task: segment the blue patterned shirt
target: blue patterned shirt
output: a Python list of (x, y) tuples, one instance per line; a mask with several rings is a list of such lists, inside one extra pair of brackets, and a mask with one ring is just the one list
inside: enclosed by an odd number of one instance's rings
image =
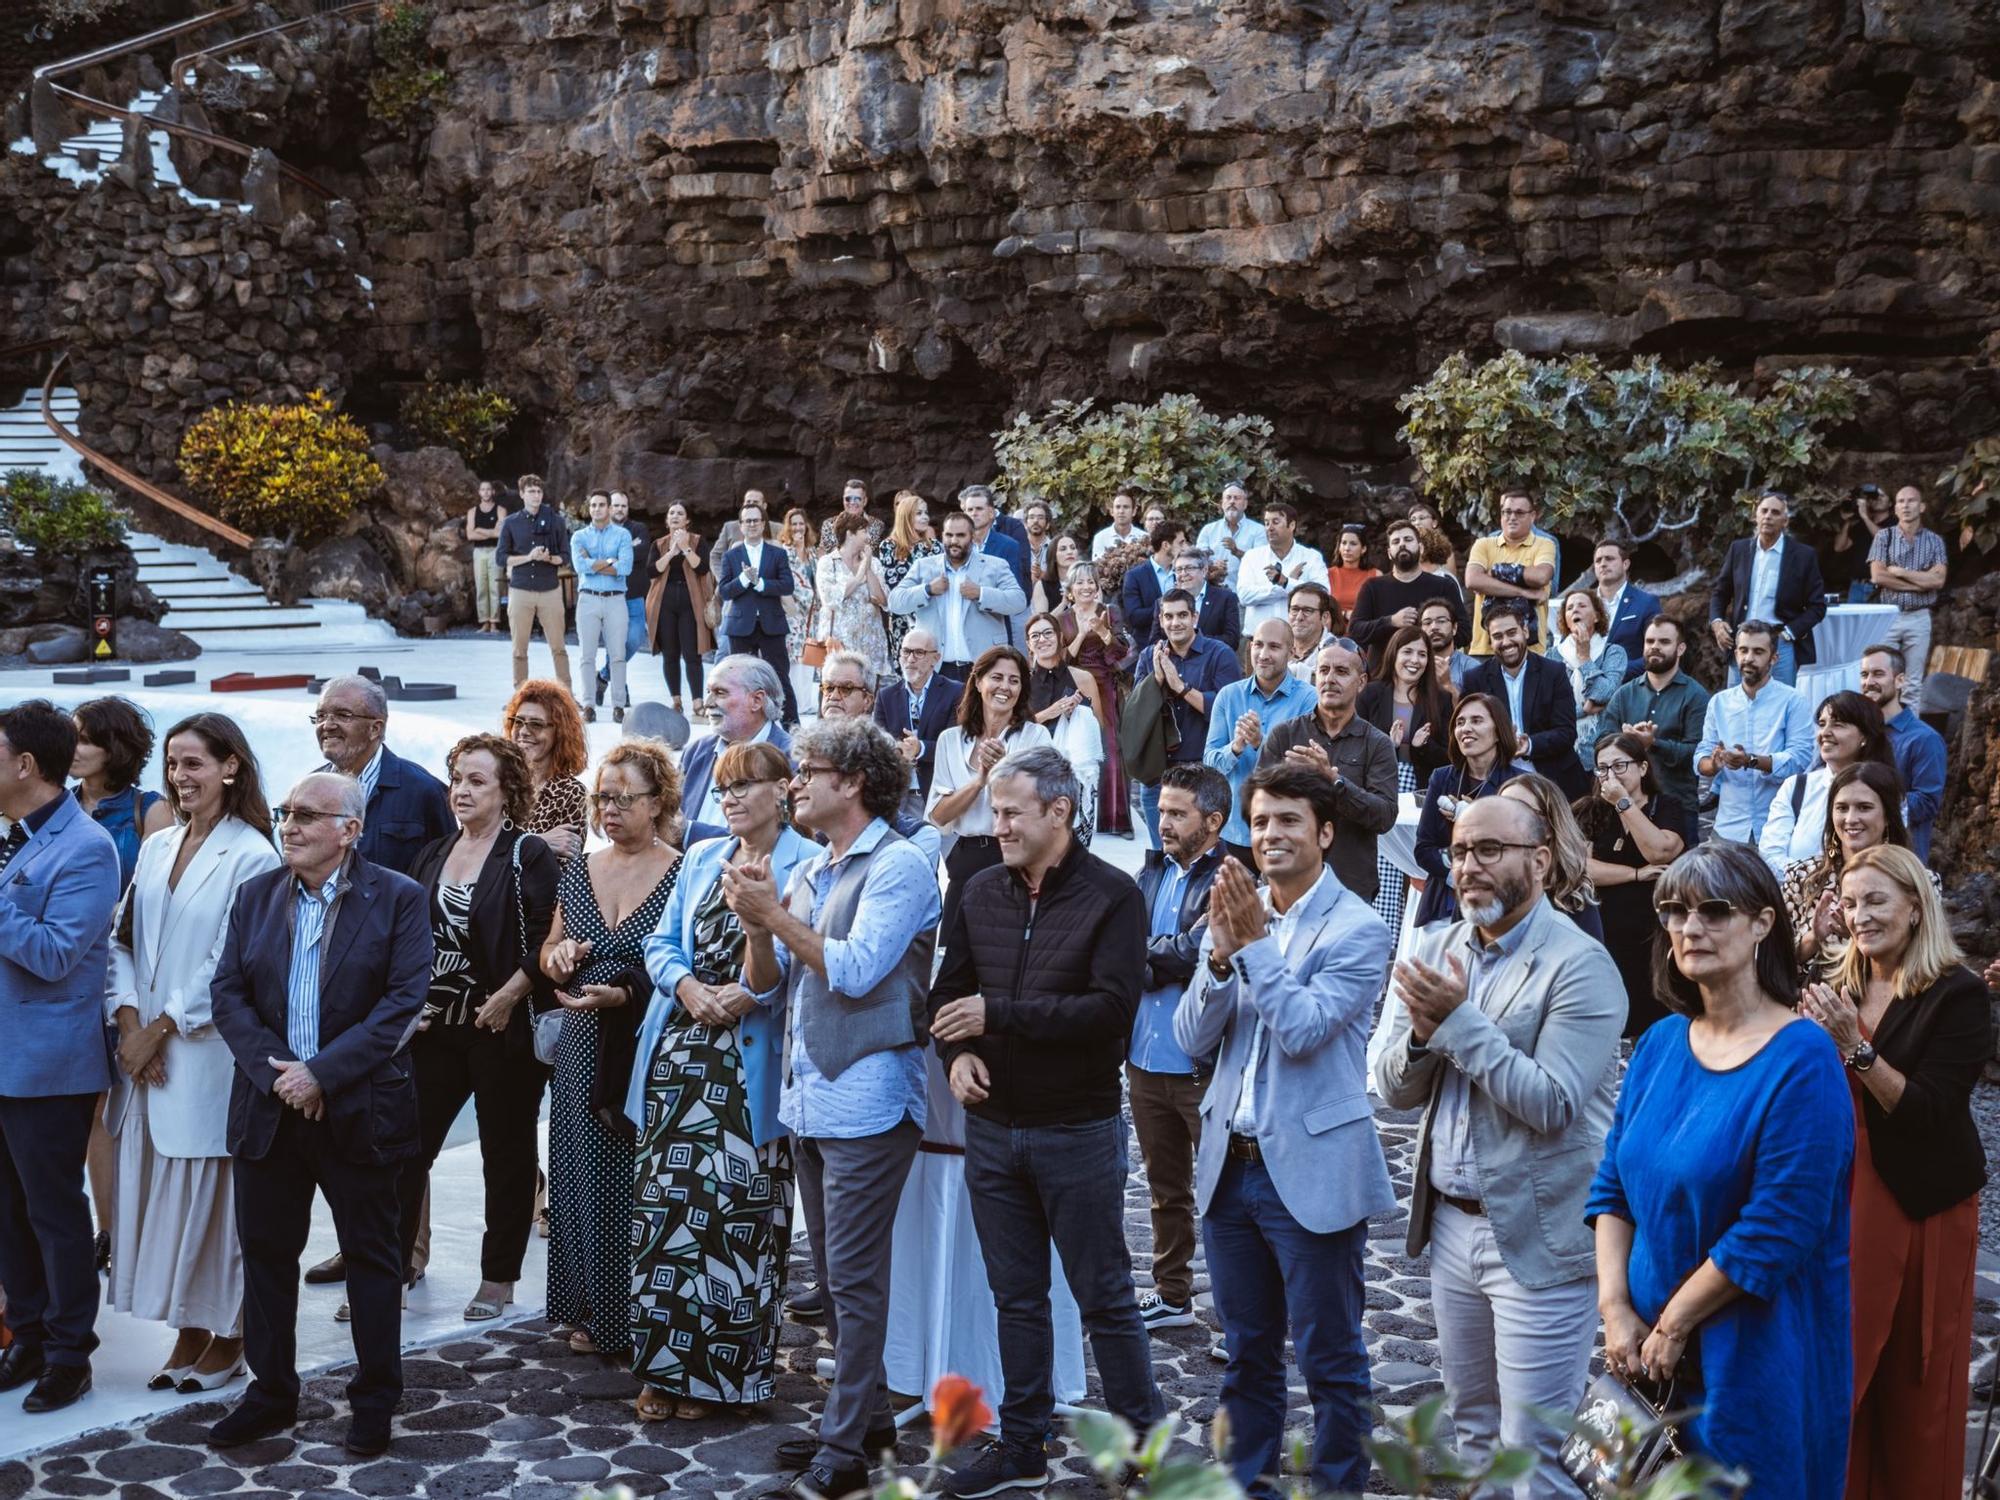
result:
[(317, 892), (295, 879), (295, 904), (289, 968), (286, 1039), (295, 1058), (306, 1063), (318, 1053), (320, 1034), (321, 969), (326, 937), (332, 928), (333, 914), (347, 885), (345, 861)]

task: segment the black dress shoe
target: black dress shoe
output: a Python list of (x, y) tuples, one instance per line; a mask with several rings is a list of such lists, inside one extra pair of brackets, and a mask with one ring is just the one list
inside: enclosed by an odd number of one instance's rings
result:
[(809, 1466), (785, 1481), (769, 1486), (758, 1492), (757, 1500), (840, 1500), (857, 1493), (865, 1493), (869, 1485), (869, 1471), (864, 1467), (840, 1468), (822, 1463)]
[(217, 1448), (227, 1448), (243, 1445), (287, 1430), (297, 1423), (296, 1407), (277, 1406), (246, 1398), (209, 1429), (206, 1439), (207, 1445)]
[(46, 1367), (42, 1345), (16, 1342), (0, 1353), (0, 1392), (9, 1391), (39, 1378)]
[(30, 1413), (50, 1412), (65, 1408), (89, 1392), (93, 1383), (89, 1364), (77, 1365), (52, 1365), (47, 1367), (23, 1403), (23, 1411)]
[(820, 1318), (825, 1315), (824, 1290), (818, 1286), (813, 1286), (800, 1291), (785, 1301), (785, 1311), (795, 1318), (804, 1319)]
[[(806, 1468), (818, 1453), (820, 1445), (817, 1436), (806, 1436), (782, 1441), (776, 1450), (776, 1458), (785, 1469), (797, 1470)], [(872, 1429), (864, 1434), (863, 1450), (872, 1456), (896, 1449), (898, 1430), (893, 1425), (883, 1429)]]
[(302, 1279), (308, 1284), (315, 1285), (335, 1284), (345, 1280), (344, 1257), (337, 1253), (306, 1270)]
[(375, 1457), (386, 1451), (391, 1443), (391, 1416), (389, 1412), (372, 1413), (354, 1412), (351, 1417), (349, 1429), (343, 1445), (348, 1453), (358, 1457)]

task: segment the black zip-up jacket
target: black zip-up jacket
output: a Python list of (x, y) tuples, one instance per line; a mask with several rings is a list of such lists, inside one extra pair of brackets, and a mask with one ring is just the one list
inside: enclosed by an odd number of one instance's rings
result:
[(992, 1123), (1014, 1126), (1083, 1124), (1116, 1116), (1121, 1109), (1121, 1074), (1146, 968), (1147, 913), (1133, 879), (1073, 842), (1069, 852), (1050, 870), (1032, 907), (1025, 882), (1005, 865), (981, 871), (967, 883), (929, 999), (932, 1018), (945, 1003), (977, 992), (986, 1000), (985, 1034), (968, 1041), (936, 1044), (948, 1071), (959, 1052), (974, 1051), (990, 1074), (989, 1097), (967, 1111)]

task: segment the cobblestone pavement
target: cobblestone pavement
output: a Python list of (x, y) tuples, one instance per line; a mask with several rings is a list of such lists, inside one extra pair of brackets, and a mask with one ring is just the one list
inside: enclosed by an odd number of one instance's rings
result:
[[(340, 1446), (347, 1426), (342, 1370), (309, 1380), (296, 1432), (218, 1455), (202, 1445), (202, 1432), (226, 1409), (222, 1402), (188, 1406), (140, 1428), (113, 1428), (72, 1440), (26, 1462), (0, 1463), (0, 1500), (50, 1496), (118, 1496), (120, 1500), (226, 1495), (235, 1500), (500, 1496), (521, 1500), (568, 1500), (584, 1483), (625, 1484), (638, 1494), (725, 1500), (753, 1494), (770, 1479), (777, 1443), (805, 1429), (820, 1403), (813, 1361), (828, 1352), (816, 1325), (786, 1324), (776, 1399), (748, 1417), (638, 1425), (630, 1407), (637, 1385), (624, 1369), (570, 1351), (537, 1320), (414, 1352), (405, 1359), (406, 1393), (388, 1455), (358, 1462)], [(1426, 1266), (1402, 1256), (1407, 1214), (1400, 1211), (1373, 1224), (1367, 1262), (1367, 1321), (1378, 1399), (1389, 1412), (1400, 1412), (1440, 1389)], [(1177, 1445), (1192, 1453), (1215, 1410), (1222, 1366), (1209, 1358), (1210, 1330), (1205, 1326), (1166, 1331), (1155, 1339), (1157, 1380), (1182, 1429)], [(1986, 1265), (1980, 1278), (1974, 1370), (1989, 1370), (2000, 1321), (2000, 1278)], [(1401, 1198), (1407, 1203), (1415, 1115), (1381, 1109), (1377, 1114)], [(1128, 1232), (1141, 1282), (1146, 1281), (1149, 1232), (1145, 1192), (1136, 1162), (1127, 1200)], [(1053, 1465), (1051, 1494), (1094, 1495), (1100, 1488), (1072, 1445)], [(921, 1424), (900, 1445), (899, 1457), (915, 1475), (925, 1453)], [(1302, 1388), (1293, 1385), (1293, 1422), (1301, 1427), (1310, 1415)], [(1976, 1462), (1980, 1408), (1974, 1406), (1969, 1462)], [(1207, 1291), (1206, 1267), (1197, 1263), (1197, 1291)]]

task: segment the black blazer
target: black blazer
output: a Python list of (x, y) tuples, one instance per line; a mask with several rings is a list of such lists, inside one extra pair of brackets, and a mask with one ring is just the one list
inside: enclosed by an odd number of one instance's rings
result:
[[(1207, 899), (1223, 859), (1229, 857), (1220, 841), (1193, 864), (1183, 885), (1178, 914), (1178, 930), (1173, 934), (1148, 938), (1145, 989), (1157, 989), (1170, 984), (1183, 985), (1192, 978), (1206, 930)], [(1149, 924), (1153, 903), (1166, 869), (1167, 856), (1157, 848), (1147, 850), (1137, 879)]]
[[(552, 925), (560, 867), (552, 851), (540, 836), (509, 826), (496, 837), (483, 864), (473, 892), (468, 932), (470, 965), (480, 993), (488, 995), (506, 983), (518, 969), (525, 969), (531, 978), (530, 1003), (516, 1007), (508, 1028), (508, 1044), (531, 1048), (531, 1015), (553, 1005), (554, 986), (540, 970), (540, 952)], [(423, 888), (427, 914), (432, 913), (444, 862), (463, 834), (457, 830), (423, 848), (409, 874)], [(521, 890), (517, 905), (512, 878), (512, 849), (520, 844)], [(525, 962), (523, 958), (523, 911), (526, 919)]]
[[(1522, 723), (1515, 725), (1516, 732), (1532, 737), (1530, 760), (1538, 772), (1555, 782), (1569, 798), (1585, 795), (1590, 789), (1590, 777), (1584, 772), (1576, 752), (1576, 717), (1574, 695), (1567, 671), (1558, 659), (1529, 652), (1526, 661), (1522, 695)], [(1488, 659), (1465, 674), (1463, 693), (1489, 693), (1503, 705), (1510, 703), (1498, 657)]]
[[(916, 732), (923, 747), (916, 768), (919, 791), (927, 800), (934, 773), (936, 743), (941, 733), (955, 723), (964, 686), (934, 670)], [(878, 694), (873, 714), (875, 722), (897, 740), (909, 729), (910, 689), (900, 677)]]
[[(1233, 589), (1210, 581), (1204, 588), (1197, 614), (1197, 634), (1218, 640), (1233, 651), (1241, 650), (1242, 632), (1242, 616), (1240, 598)], [(1154, 621), (1146, 644), (1156, 643), (1163, 638), (1157, 617), (1158, 595), (1153, 600)]]
[[(348, 880), (321, 951), (319, 1049), (307, 1065), (325, 1094), (326, 1122), (334, 1148), (356, 1164), (385, 1165), (415, 1157), (421, 1149), (416, 1094), (407, 1048), (429, 988), (435, 948), (423, 890), (414, 881), (353, 855)], [(284, 866), (245, 880), (236, 890), (224, 949), (211, 983), (213, 1021), (238, 1063), (229, 1106), (227, 1142), (231, 1155), (257, 1161), (269, 1153), (285, 1106), (272, 1091), (277, 1076), (267, 1059), (296, 1057), (286, 1037), (296, 883)]]
[(720, 567), (713, 567), (723, 605), (723, 630), (734, 643), (757, 634), (784, 636), (788, 629), (781, 599), (794, 592), (796, 586), (786, 549), (768, 538), (762, 545), (759, 579), (765, 585), (761, 592), (742, 584), (741, 573), (748, 565), (748, 550), (741, 542), (727, 549)]
[(1142, 646), (1156, 638), (1155, 624), (1158, 605), (1163, 591), (1149, 555), (1135, 562), (1124, 573), (1121, 585), (1120, 604), (1127, 628), (1131, 631), (1135, 642)]
[(1971, 1093), (1995, 1047), (1988, 986), (1970, 969), (1955, 965), (1922, 993), (1890, 1002), (1872, 1042), (1881, 1058), (1906, 1076), (1905, 1091), (1893, 1112), (1887, 1112), (1865, 1087), (1861, 1093), (1873, 1163), (1906, 1214), (1919, 1220), (1952, 1207), (1978, 1191), (1987, 1181), (1983, 1148), (1970, 1111)]
[[(1784, 539), (1776, 601), (1778, 619), (1772, 623), (1793, 632), (1796, 664), (1805, 665), (1816, 661), (1812, 632), (1826, 612), (1822, 574), (1815, 548), (1788, 533)], [(1733, 629), (1744, 621), (1750, 600), (1753, 565), (1757, 543), (1754, 536), (1732, 542), (1711, 594), (1711, 620), (1724, 620)]]
[[(1427, 724), (1431, 725), (1431, 738), (1422, 746), (1411, 746), (1407, 741), (1397, 747), (1398, 757), (1411, 765), (1418, 787), (1426, 786), (1432, 773), (1449, 761), (1448, 741), (1452, 708), (1455, 701), (1450, 692), (1440, 692), (1444, 708), (1444, 723), (1432, 723), (1421, 697), (1415, 703), (1408, 733), (1413, 736)], [(1395, 715), (1394, 685), (1386, 681), (1372, 681), (1363, 686), (1355, 708), (1358, 715), (1392, 738)]]

